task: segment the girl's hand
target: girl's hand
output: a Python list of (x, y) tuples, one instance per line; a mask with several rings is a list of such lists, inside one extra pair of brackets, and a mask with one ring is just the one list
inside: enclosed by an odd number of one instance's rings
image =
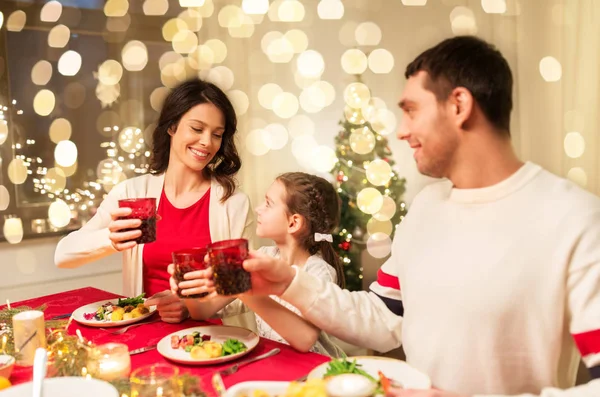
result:
[[(141, 225), (141, 219), (119, 219), (131, 214), (131, 208), (119, 208), (110, 213), (112, 219), (108, 226), (110, 232), (109, 237), (114, 248), (118, 251), (123, 251), (134, 247), (138, 244), (134, 240), (140, 237), (143, 233), (138, 229)], [(137, 230), (127, 230), (129, 229), (135, 229)]]
[(167, 268), (167, 271), (170, 276), (169, 279), (169, 283), (171, 291), (173, 294), (177, 295), (178, 287), (177, 282), (174, 277), (174, 264), (169, 264)]
[(205, 293), (210, 293), (214, 291), (214, 283), (212, 279), (212, 269), (208, 267), (208, 269), (189, 272), (184, 274), (185, 281), (180, 282), (177, 286), (183, 296), (194, 295)]

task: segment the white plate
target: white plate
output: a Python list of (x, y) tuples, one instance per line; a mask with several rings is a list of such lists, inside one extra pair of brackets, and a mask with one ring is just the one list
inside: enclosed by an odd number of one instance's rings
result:
[[(54, 378), (45, 379), (43, 385), (43, 393), (44, 397), (119, 397), (117, 389), (109, 383), (95, 379), (87, 379), (83, 377), (58, 377)], [(2, 397), (23, 397), (32, 395), (32, 382), (28, 382), (10, 387), (2, 391)]]
[(81, 324), (93, 327), (114, 327), (127, 325), (141, 321), (151, 316), (156, 310), (156, 306), (151, 306), (148, 313), (139, 317), (126, 320), (116, 321), (99, 321), (94, 319), (90, 320), (85, 320), (84, 314), (96, 312), (98, 308), (104, 304), (109, 303), (117, 304), (118, 298), (101, 301), (80, 307), (73, 312), (73, 319)]
[[(347, 359), (351, 361), (356, 359), (357, 364), (360, 364), (363, 370), (378, 380), (378, 371), (380, 371), (387, 377), (395, 380), (401, 383), (404, 388), (413, 389), (427, 389), (431, 388), (431, 379), (425, 374), (412, 367), (403, 361), (384, 357), (362, 356), (350, 357)], [(308, 378), (323, 378), (329, 364), (328, 362), (320, 365), (315, 368), (309, 373)]]
[[(236, 359), (247, 354), (255, 348), (259, 341), (259, 337), (253, 332), (244, 328), (229, 326), (200, 326), (177, 331), (166, 336), (158, 342), (157, 347), (158, 352), (164, 357), (177, 363), (184, 364), (209, 365), (221, 363)], [(185, 335), (191, 334), (198, 331), (201, 335), (211, 335), (211, 341), (223, 343), (228, 339), (236, 339), (244, 343), (248, 347), (246, 351), (232, 355), (209, 359), (193, 359), (190, 353), (180, 348), (174, 349), (171, 346), (171, 336), (176, 335), (180, 338)]]
[(283, 396), (288, 387), (291, 382), (273, 381), (248, 381), (246, 382), (242, 382), (232, 386), (228, 389), (223, 397), (234, 397), (251, 396), (255, 390), (259, 390), (267, 392), (269, 395), (274, 397), (279, 396)]

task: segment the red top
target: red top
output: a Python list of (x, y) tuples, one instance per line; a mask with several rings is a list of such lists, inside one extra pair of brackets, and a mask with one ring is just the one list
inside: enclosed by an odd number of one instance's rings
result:
[(172, 261), (172, 252), (177, 250), (198, 247), (203, 247), (211, 243), (209, 222), (210, 189), (195, 203), (189, 207), (181, 209), (172, 206), (163, 190), (159, 204), (158, 211), (159, 220), (156, 225), (156, 241), (145, 245), (143, 252), (143, 278), (144, 290), (147, 298), (161, 291), (170, 289), (167, 267)]

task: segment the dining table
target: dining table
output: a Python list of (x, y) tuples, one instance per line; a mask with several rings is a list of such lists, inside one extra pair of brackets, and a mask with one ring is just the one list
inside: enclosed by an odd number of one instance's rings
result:
[[(165, 358), (155, 349), (131, 356), (131, 365), (132, 371), (143, 366), (159, 363), (166, 363), (178, 367), (180, 374), (188, 373), (200, 378), (201, 386), (208, 397), (217, 395), (211, 383), (212, 375), (217, 371), (223, 370), (239, 361), (266, 353), (276, 347), (280, 349), (280, 353), (241, 367), (234, 374), (223, 376), (223, 382), (227, 388), (235, 384), (246, 381), (291, 381), (305, 376), (315, 367), (331, 359), (326, 356), (314, 353), (303, 353), (295, 350), (289, 346), (261, 337), (258, 346), (246, 356), (230, 362), (213, 365), (187, 365), (171, 362)], [(188, 319), (180, 323), (168, 323), (161, 321), (151, 321), (159, 318), (157, 313), (143, 321), (147, 324), (134, 327), (119, 336), (112, 333), (120, 328), (99, 328), (86, 326), (73, 321), (69, 323), (68, 333), (75, 335), (78, 329), (84, 338), (97, 345), (113, 342), (126, 344), (130, 351), (157, 344), (164, 337), (174, 332), (192, 327), (215, 324)], [(117, 294), (91, 287), (87, 287), (12, 303), (12, 307), (26, 306), (36, 308), (45, 305), (44, 313), (45, 319), (49, 320), (58, 316), (67, 317), (78, 308), (88, 304), (121, 297)], [(12, 385), (32, 381), (32, 368), (16, 365), (10, 378)]]

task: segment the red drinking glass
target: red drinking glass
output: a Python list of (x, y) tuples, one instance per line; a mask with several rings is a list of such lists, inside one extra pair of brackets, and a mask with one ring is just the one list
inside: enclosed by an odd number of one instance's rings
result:
[[(123, 199), (118, 202), (120, 208), (131, 208), (133, 212), (128, 216), (122, 217), (121, 219), (141, 219), (141, 226), (137, 229), (140, 229), (142, 233), (140, 237), (134, 240), (138, 244), (143, 244), (153, 242), (156, 240), (156, 221), (157, 219), (156, 198), (136, 198), (134, 199)], [(135, 230), (135, 229), (128, 229), (122, 231)]]
[[(172, 253), (172, 256), (175, 269), (173, 277), (178, 284), (183, 281), (185, 281), (184, 276), (187, 273), (193, 271), (206, 269), (208, 265), (207, 265), (204, 260), (207, 253), (207, 248), (193, 248), (189, 249), (185, 249), (176, 251)], [(207, 296), (208, 292), (198, 294), (186, 295), (182, 295), (181, 290), (177, 290), (179, 298), (201, 298)]]
[(235, 240), (226, 240), (210, 244), (207, 248), (211, 267), (212, 266), (214, 283), (217, 293), (221, 295), (234, 295), (246, 292), (251, 289), (251, 278), (250, 273), (243, 268), (243, 262), (248, 256), (248, 240), (244, 239), (237, 239)]

